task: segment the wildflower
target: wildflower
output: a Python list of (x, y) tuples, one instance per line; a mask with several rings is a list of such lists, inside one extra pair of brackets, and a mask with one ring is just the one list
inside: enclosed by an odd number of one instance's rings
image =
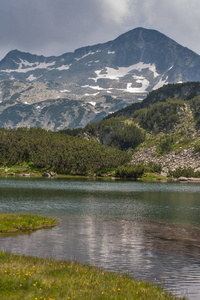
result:
[(104, 294), (104, 292), (101, 293)]

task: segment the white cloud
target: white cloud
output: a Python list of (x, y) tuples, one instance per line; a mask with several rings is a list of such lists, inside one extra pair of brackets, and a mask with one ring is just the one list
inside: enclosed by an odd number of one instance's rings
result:
[(124, 21), (123, 26), (128, 30), (137, 27), (143, 27), (151, 29), (155, 29), (166, 35), (182, 45), (187, 47), (196, 52), (200, 54), (199, 38), (200, 24), (200, 0), (169, 0), (165, 1), (157, 0), (130, 0), (129, 5), (129, 12)]
[(127, 16), (128, 16), (130, 12), (130, 8), (131, 0), (100, 0), (101, 10), (102, 8), (102, 14), (105, 19), (110, 22), (114, 22), (118, 24), (122, 24)]

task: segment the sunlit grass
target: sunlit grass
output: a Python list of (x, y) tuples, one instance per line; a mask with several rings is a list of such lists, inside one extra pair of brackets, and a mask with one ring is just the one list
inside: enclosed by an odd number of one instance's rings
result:
[(26, 215), (8, 214), (0, 213), (0, 233), (3, 232), (15, 232), (23, 230), (31, 230), (48, 227), (54, 226), (58, 224), (59, 223), (57, 220), (50, 218), (42, 216), (30, 215)]
[(149, 182), (156, 181), (162, 181), (162, 180), (164, 181), (165, 180), (166, 182), (167, 178), (168, 177), (163, 176), (153, 173), (145, 173), (142, 177), (141, 179), (140, 177), (140, 181), (148, 182), (149, 180)]
[(0, 252), (0, 290), (1, 300), (10, 300), (27, 299), (37, 300), (41, 299), (46, 300), (84, 299), (121, 299), (125, 300), (144, 299), (152, 300), (163, 299), (178, 299), (158, 287), (154, 287), (151, 283), (138, 282), (134, 281), (130, 276), (103, 271), (99, 266), (95, 267), (84, 265), (74, 262), (66, 262), (47, 259), (41, 259), (10, 254)]

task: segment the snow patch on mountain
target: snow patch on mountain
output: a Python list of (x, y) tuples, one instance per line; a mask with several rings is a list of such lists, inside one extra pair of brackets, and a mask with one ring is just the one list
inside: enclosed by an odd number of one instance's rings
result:
[(145, 69), (149, 69), (153, 74), (154, 78), (158, 77), (160, 75), (156, 72), (156, 68), (155, 64), (146, 64), (142, 62), (139, 62), (139, 63), (132, 65), (128, 67), (119, 67), (116, 69), (108, 67), (105, 68), (105, 72), (104, 70), (96, 70), (95, 72), (97, 76), (96, 78), (88, 78), (94, 80), (96, 83), (98, 79), (104, 79), (119, 80), (119, 78), (123, 77), (134, 71), (138, 71), (140, 72)]
[(162, 78), (164, 77), (161, 77), (158, 83), (154, 86), (152, 90), (155, 90), (162, 87), (164, 85), (168, 84), (167, 80), (168, 78), (168, 77), (165, 79)]
[(150, 83), (149, 82), (145, 77), (141, 76), (133, 76), (137, 83), (142, 84), (142, 86), (138, 88), (136, 87), (132, 87), (132, 83), (127, 83), (127, 87), (126, 91), (130, 93), (142, 93), (146, 92), (146, 90), (149, 86)]
[(88, 97), (95, 96), (96, 96), (100, 93), (99, 92), (92, 94), (86, 93), (83, 95), (87, 97), (90, 96)]
[(99, 86), (94, 86), (84, 85), (86, 86), (82, 86), (82, 88), (90, 88), (96, 90), (105, 90)]
[(37, 77), (36, 77), (32, 74), (25, 80), (29, 81), (33, 81), (37, 79)]
[(96, 106), (96, 102), (92, 101), (88, 102), (90, 104), (93, 106)]
[(67, 93), (71, 91), (68, 90), (60, 90), (61, 93)]
[(12, 69), (2, 70), (2, 72), (9, 73), (15, 72), (20, 73), (26, 73), (30, 71), (35, 71), (37, 69), (47, 69), (55, 65), (55, 62), (49, 63), (38, 63), (40, 62), (34, 63), (30, 63), (21, 59), (20, 58), (21, 62), (16, 64), (18, 64), (18, 69)]
[(101, 52), (101, 50), (98, 50), (94, 52), (90, 51), (86, 54), (81, 57), (77, 58), (74, 59), (77, 61), (78, 61), (90, 55), (93, 55), (99, 52)]
[(69, 69), (71, 65), (72, 64), (68, 65), (63, 65), (59, 67), (55, 68), (60, 71), (65, 70), (69, 70)]

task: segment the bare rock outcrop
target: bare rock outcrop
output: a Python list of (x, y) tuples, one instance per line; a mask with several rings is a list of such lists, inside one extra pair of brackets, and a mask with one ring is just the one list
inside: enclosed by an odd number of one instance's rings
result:
[(191, 168), (197, 171), (200, 167), (200, 153), (195, 153), (193, 147), (188, 149), (185, 149), (177, 153), (173, 151), (162, 156), (158, 157), (156, 151), (156, 146), (154, 146), (149, 148), (144, 148), (139, 151), (133, 156), (132, 161), (133, 164), (137, 164), (141, 163), (148, 164), (149, 162), (153, 162), (159, 164), (161, 164), (162, 168), (162, 172), (167, 173), (169, 172), (169, 170), (173, 171), (177, 169), (178, 168)]

